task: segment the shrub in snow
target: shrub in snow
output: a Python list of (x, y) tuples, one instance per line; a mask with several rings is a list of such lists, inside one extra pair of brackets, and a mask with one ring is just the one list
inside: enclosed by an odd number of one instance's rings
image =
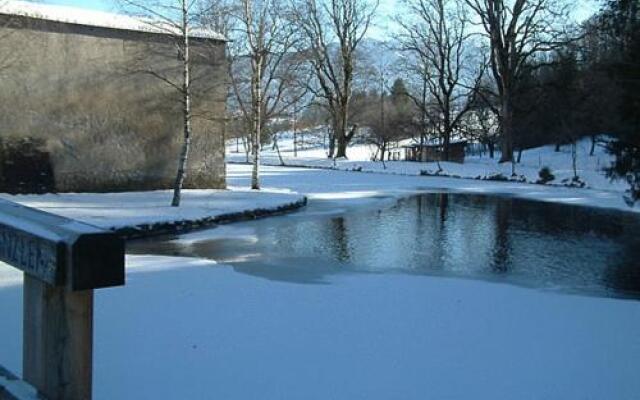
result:
[(577, 176), (576, 176), (572, 178), (566, 178), (561, 181), (561, 182), (564, 186), (578, 188), (582, 188), (586, 187), (586, 183), (583, 181)]
[(509, 181), (509, 178), (508, 178), (501, 173), (495, 173), (497, 174), (488, 175), (483, 178), (484, 180), (495, 181)]
[(629, 206), (633, 206), (636, 202), (640, 201), (640, 142), (639, 135), (635, 134), (636, 130), (627, 134), (624, 140), (619, 140), (613, 141), (607, 144), (607, 152), (615, 156), (615, 160), (610, 167), (605, 168), (606, 173), (612, 180), (621, 179), (625, 180), (629, 185), (624, 199)]
[(539, 174), (539, 178), (536, 182), (536, 183), (541, 184), (545, 184), (554, 180), (555, 178), (549, 167), (545, 166), (540, 169)]
[(39, 138), (0, 138), (0, 192), (6, 192), (14, 194), (21, 194), (36, 193), (40, 194), (55, 191), (55, 181), (52, 162), (46, 147), (46, 140)]

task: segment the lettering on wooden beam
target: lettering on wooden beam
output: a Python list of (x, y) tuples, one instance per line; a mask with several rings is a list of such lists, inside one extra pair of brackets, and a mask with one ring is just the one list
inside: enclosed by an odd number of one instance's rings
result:
[(90, 225), (0, 199), (0, 260), (21, 270), (33, 277), (52, 286), (65, 287), (73, 291), (77, 291), (124, 285), (124, 271), (124, 240), (112, 232)]
[(64, 258), (64, 248), (62, 244), (39, 238), (19, 231), (9, 227), (0, 225), (0, 260), (9, 264), (52, 285), (62, 285), (64, 282), (63, 270), (62, 266), (58, 265), (58, 260)]

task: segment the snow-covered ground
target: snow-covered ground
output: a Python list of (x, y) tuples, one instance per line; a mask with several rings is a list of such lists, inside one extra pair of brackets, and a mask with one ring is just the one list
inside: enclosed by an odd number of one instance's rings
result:
[[(323, 138), (319, 131), (315, 130), (305, 135), (298, 135), (299, 149), (294, 157), (292, 132), (279, 133), (278, 145), (282, 157), (286, 165), (331, 168), (343, 170), (358, 170), (390, 174), (419, 175), (424, 171), (434, 175), (438, 169), (437, 163), (426, 163), (399, 161), (375, 162), (371, 161), (376, 152), (376, 146), (367, 144), (353, 144), (347, 151), (348, 160), (340, 159), (335, 161), (327, 159), (327, 151), (323, 143)], [(520, 163), (515, 166), (516, 175), (525, 177), (528, 182), (536, 182), (539, 178), (539, 172), (542, 167), (549, 167), (556, 178), (549, 185), (561, 185), (563, 180), (573, 178), (571, 147), (566, 144), (559, 152), (555, 152), (555, 146), (546, 146), (524, 151)], [(624, 181), (612, 181), (604, 174), (603, 169), (611, 164), (612, 158), (601, 145), (597, 145), (593, 156), (589, 155), (591, 143), (589, 138), (577, 142), (577, 171), (580, 178), (590, 188), (623, 192), (628, 188)], [(496, 158), (490, 159), (487, 154), (467, 156), (464, 164), (449, 162), (441, 162), (442, 175), (470, 178), (486, 177), (499, 174), (509, 178), (512, 173), (511, 163), (498, 164), (500, 154), (496, 152)], [(245, 162), (246, 156), (241, 143), (239, 147), (234, 139), (227, 143), (227, 159), (234, 162)], [(281, 165), (276, 149), (271, 145), (263, 147), (262, 162), (266, 165)]]
[[(210, 398), (239, 399), (602, 399), (634, 400), (640, 392), (640, 305), (639, 301), (564, 295), (486, 282), (397, 274), (337, 274), (328, 276), (321, 284), (302, 284), (264, 279), (212, 261), (130, 254), (127, 258), (127, 286), (96, 291), (94, 387), (95, 399)], [(294, 168), (264, 167), (263, 186), (296, 191), (334, 210), (361, 206), (426, 189), (441, 188), (487, 193), (507, 193), (541, 200), (628, 209), (616, 192), (431, 177), (397, 176)], [(21, 275), (13, 269), (0, 266), (0, 363), (16, 373), (21, 370)], [(233, 164), (228, 171), (230, 185), (248, 186), (250, 166)]]
[[(162, 398), (207, 399), (472, 399), (636, 399), (640, 388), (637, 373), (640, 362), (640, 308), (639, 302), (549, 294), (510, 286), (471, 281), (389, 274), (337, 275), (321, 286), (269, 281), (235, 272), (231, 267), (198, 260), (133, 255), (127, 259), (127, 286), (97, 291), (95, 316), (94, 399), (157, 399)], [(0, 284), (0, 344), (0, 361), (15, 372), (21, 369), (21, 288), (19, 284)]]
[(168, 190), (145, 192), (101, 193), (70, 193), (35, 195), (12, 195), (1, 194), (0, 197), (35, 208), (74, 219), (106, 229), (118, 229), (128, 227), (141, 227), (159, 223), (173, 223), (195, 221), (248, 211), (261, 210), (273, 210), (302, 200), (303, 196), (284, 190), (264, 190), (260, 192), (252, 191), (245, 188), (232, 187), (228, 190), (183, 190), (181, 207), (170, 207), (173, 191)]

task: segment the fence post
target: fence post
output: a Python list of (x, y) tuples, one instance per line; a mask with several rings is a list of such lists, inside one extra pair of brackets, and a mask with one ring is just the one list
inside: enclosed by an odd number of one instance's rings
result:
[(24, 285), (23, 379), (34, 387), (49, 400), (89, 400), (92, 396), (93, 290), (71, 291), (63, 287), (55, 287), (25, 274)]

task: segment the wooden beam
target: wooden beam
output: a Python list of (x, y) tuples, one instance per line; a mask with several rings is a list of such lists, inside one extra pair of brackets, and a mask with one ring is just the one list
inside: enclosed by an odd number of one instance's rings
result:
[(53, 286), (65, 287), (78, 291), (123, 285), (125, 280), (124, 265), (124, 240), (114, 233), (97, 227), (0, 199), (0, 259), (32, 276)]

